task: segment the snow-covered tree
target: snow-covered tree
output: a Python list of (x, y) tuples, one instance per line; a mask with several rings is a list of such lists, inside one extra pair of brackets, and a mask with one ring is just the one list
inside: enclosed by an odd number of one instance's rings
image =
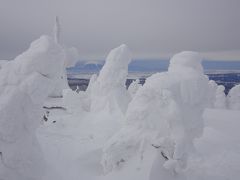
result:
[(209, 91), (208, 96), (209, 94), (208, 100), (209, 102), (208, 107), (211, 108), (216, 108), (221, 109), (226, 108), (226, 96), (224, 90), (225, 92), (225, 87), (222, 85), (217, 85), (216, 81), (210, 80), (208, 84), (209, 84)]
[(129, 93), (131, 97), (132, 99), (138, 90), (142, 85), (140, 84), (140, 80), (138, 79), (136, 80), (135, 80), (129, 85), (128, 90)]
[[(54, 42), (54, 39), (48, 36), (44, 35), (45, 36), (42, 36), (38, 39), (31, 43), (31, 44), (28, 50), (23, 53), (15, 58), (16, 63), (18, 63), (18, 66), (16, 66), (16, 72), (21, 72), (21, 73), (26, 75), (26, 77), (29, 73), (37, 71), (51, 80), (54, 86), (54, 87), (53, 91), (49, 93), (49, 96), (54, 97), (61, 97), (62, 95), (62, 90), (68, 88), (69, 88), (66, 75), (66, 70), (64, 65), (65, 63), (65, 53), (63, 48), (59, 45)], [(23, 61), (29, 61), (29, 63), (23, 63)]]
[(60, 44), (60, 39), (61, 27), (58, 16), (55, 17), (55, 22), (54, 26), (53, 33), (54, 40), (56, 44)]
[(186, 167), (189, 154), (194, 150), (193, 140), (202, 135), (204, 125), (202, 117), (203, 111), (208, 103), (208, 90), (209, 92), (208, 78), (204, 75), (201, 63), (201, 58), (196, 52), (183, 52), (174, 56), (170, 61), (170, 65), (167, 72), (155, 74), (148, 78), (143, 86), (137, 92), (133, 99), (128, 106), (126, 114), (126, 122), (122, 129), (107, 142), (103, 149), (103, 154), (102, 163), (105, 171), (108, 172), (120, 166), (128, 161), (132, 157), (138, 155), (140, 159), (144, 160), (143, 152), (148, 148), (152, 148), (151, 144), (158, 148), (161, 153), (165, 158), (166, 162), (164, 164), (165, 168), (170, 169), (176, 172)]
[(35, 132), (41, 121), (43, 113), (42, 105), (45, 99), (55, 88), (56, 69), (54, 68), (59, 66), (54, 64), (62, 57), (59, 53), (58, 47), (49, 39), (49, 37), (44, 36), (33, 42), (28, 50), (5, 65), (0, 71), (0, 151), (0, 179), (13, 180), (40, 180), (43, 175), (44, 167), (44, 160)]
[(81, 112), (82, 110), (87, 111), (100, 111), (108, 109), (110, 111), (118, 111), (122, 113), (125, 112), (130, 99), (130, 96), (126, 89), (125, 84), (128, 72), (128, 65), (131, 60), (130, 53), (126, 45), (122, 45), (117, 48), (113, 49), (109, 54), (103, 67), (98, 76), (95, 73), (91, 78), (86, 92), (80, 92), (78, 93), (71, 90), (65, 90), (63, 98), (64, 100), (64, 104), (67, 108), (69, 112)]
[(97, 79), (97, 75), (95, 74), (93, 74), (90, 79), (89, 82), (88, 86), (86, 90), (86, 91), (89, 95), (90, 96), (91, 96), (91, 92), (92, 92), (93, 85), (96, 81)]
[(105, 108), (109, 108), (111, 112), (111, 110), (117, 109), (123, 112), (125, 112), (129, 101), (129, 97), (126, 88), (125, 84), (128, 72), (128, 64), (130, 63), (131, 59), (130, 53), (126, 45), (122, 45), (112, 50), (107, 57), (106, 61), (98, 76), (91, 85), (91, 111), (97, 111), (101, 110)]
[(229, 91), (229, 92), (227, 96), (228, 106), (230, 109), (239, 110), (240, 110), (240, 84), (236, 85)]
[(214, 104), (214, 106), (215, 108), (224, 109), (226, 108), (226, 96), (224, 90), (225, 92), (225, 87), (223, 85), (219, 85), (216, 90), (216, 100)]
[(64, 66), (65, 68), (74, 66), (76, 63), (79, 57), (79, 55), (78, 50), (74, 47), (69, 47), (71, 48), (65, 47), (65, 46), (61, 40), (61, 33), (62, 29), (59, 18), (60, 17), (56, 16), (53, 30), (53, 34), (54, 42), (60, 46), (64, 49), (65, 61)]
[(65, 55), (65, 63), (64, 67), (66, 68), (75, 66), (75, 65), (77, 62), (79, 58), (79, 54), (77, 49), (74, 47), (69, 47), (71, 48), (64, 47)]
[(214, 108), (216, 100), (216, 92), (218, 87), (217, 83), (213, 80), (209, 80), (208, 84), (209, 86), (209, 91), (208, 96), (209, 94), (208, 100), (209, 98), (208, 102), (209, 101), (208, 107), (210, 108)]
[(66, 76), (66, 67), (69, 66), (69, 57), (73, 59), (77, 56), (76, 50), (63, 48), (63, 46), (59, 44), (59, 22), (57, 21), (55, 37), (43, 36), (31, 43), (29, 49), (11, 61), (1, 66), (0, 75), (0, 160), (0, 179), (13, 180), (31, 180), (38, 180), (43, 176), (44, 164), (44, 159), (42, 154), (36, 137), (35, 132), (42, 118), (43, 112), (42, 107), (46, 97), (61, 97), (63, 89), (69, 89)]

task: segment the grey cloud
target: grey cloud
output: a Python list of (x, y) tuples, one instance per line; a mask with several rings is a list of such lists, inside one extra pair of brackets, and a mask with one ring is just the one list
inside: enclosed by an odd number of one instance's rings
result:
[(28, 48), (29, 43), (43, 34), (51, 34), (55, 15), (59, 15), (61, 22), (63, 31), (62, 38), (66, 45), (75, 46), (78, 48), (82, 58), (91, 57), (97, 57), (102, 58), (110, 49), (123, 43), (127, 43), (136, 57), (156, 56), (162, 53), (173, 53), (184, 50), (207, 51), (224, 51), (240, 49), (240, 0), (128, 0), (0, 0), (0, 59), (9, 59), (13, 58), (18, 54)]

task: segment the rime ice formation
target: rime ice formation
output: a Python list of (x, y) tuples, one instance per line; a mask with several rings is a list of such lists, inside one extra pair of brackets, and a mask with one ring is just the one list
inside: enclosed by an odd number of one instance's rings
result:
[(100, 72), (98, 76), (94, 74), (91, 78), (86, 92), (81, 92), (77, 93), (70, 90), (65, 91), (64, 98), (64, 104), (70, 112), (82, 111), (74, 107), (74, 105), (70, 105), (71, 101), (75, 102), (75, 106), (84, 108), (81, 110), (90, 111), (100, 111), (106, 109), (110, 111), (114, 111), (116, 110), (124, 113), (130, 100), (130, 98), (125, 86), (125, 84), (128, 72), (128, 65), (131, 60), (130, 53), (126, 45), (121, 45), (111, 51), (107, 57), (105, 64)]
[(216, 90), (216, 99), (214, 105), (215, 108), (221, 109), (225, 109), (226, 107), (226, 96), (224, 90), (225, 92), (225, 87), (223, 85), (219, 85)]
[(239, 85), (235, 85), (229, 92), (227, 96), (228, 106), (230, 109), (239, 110), (240, 110), (240, 83)]
[(61, 27), (58, 16), (56, 16), (55, 21), (53, 32), (53, 35), (55, 43), (58, 44), (60, 43), (60, 39)]
[(138, 155), (144, 159), (142, 155), (145, 149), (151, 146), (151, 143), (161, 151), (162, 155), (166, 157), (166, 161), (163, 166), (167, 169), (172, 169), (175, 173), (187, 167), (188, 154), (194, 150), (193, 140), (202, 135), (204, 124), (203, 125), (202, 113), (208, 102), (208, 90), (209, 92), (208, 78), (203, 74), (203, 70), (201, 64), (201, 58), (196, 52), (182, 52), (172, 57), (168, 70), (168, 72), (154, 74), (146, 80), (146, 83), (137, 92), (133, 99), (128, 106), (126, 114), (126, 122), (122, 129), (107, 142), (103, 149), (103, 155), (102, 162), (105, 172), (109, 172), (125, 163), (132, 157)]
[(56, 15), (55, 22), (53, 30), (53, 34), (54, 42), (60, 46), (64, 49), (65, 57), (65, 59), (64, 68), (71, 67), (75, 65), (78, 59), (79, 55), (78, 51), (75, 47), (71, 47), (69, 48), (64, 46), (61, 41), (61, 30), (62, 30), (59, 18), (58, 19), (58, 15), (57, 17)]
[(129, 93), (131, 97), (132, 99), (138, 90), (142, 85), (140, 84), (140, 80), (138, 79), (136, 80), (135, 80), (129, 85), (128, 90)]
[(97, 77), (91, 85), (91, 111), (100, 111), (107, 107), (111, 111), (115, 109), (119, 109), (123, 112), (125, 112), (128, 104), (129, 100), (128, 94), (125, 86), (125, 82), (127, 77), (128, 71), (128, 65), (131, 60), (130, 53), (126, 45), (122, 45), (110, 51), (107, 57), (105, 64), (100, 72), (98, 77)]
[(64, 67), (66, 68), (74, 66), (76, 64), (79, 57), (79, 55), (78, 50), (74, 47), (66, 48), (66, 47), (64, 48), (65, 54), (65, 62)]
[(43, 174), (44, 166), (44, 160), (35, 133), (36, 129), (39, 125), (43, 114), (42, 106), (45, 99), (54, 88), (53, 80), (56, 76), (54, 75), (57, 73), (53, 66), (59, 66), (55, 64), (57, 60), (61, 59), (61, 55), (59, 56), (59, 50), (57, 46), (53, 45), (48, 37), (44, 36), (32, 43), (29, 49), (14, 60), (4, 65), (4, 66), (0, 71), (0, 149), (0, 179), (15, 180), (25, 180), (27, 179), (36, 180), (40, 179)]
[(210, 80), (208, 84), (209, 84), (208, 103), (209, 101), (208, 107), (210, 108), (225, 109), (226, 107), (226, 96), (224, 92), (225, 88), (225, 87), (221, 85), (217, 85), (216, 81)]
[(96, 74), (92, 75), (86, 92), (80, 92), (78, 93), (71, 90), (65, 90), (63, 98), (65, 105), (69, 112), (81, 112), (82, 110), (87, 111), (99, 111), (108, 109), (110, 111), (114, 111), (116, 110), (124, 113), (125, 112), (130, 99), (129, 95), (126, 89), (125, 84), (128, 72), (128, 65), (131, 60), (130, 53), (126, 45), (122, 45), (112, 50), (107, 57), (106, 62), (98, 76)]
[(218, 86), (216, 82), (213, 80), (209, 80), (208, 84), (209, 86), (209, 91), (208, 96), (209, 94), (208, 100), (209, 104), (208, 105), (209, 108), (214, 108), (216, 100), (216, 94)]
[(29, 49), (11, 61), (1, 63), (0, 74), (0, 129), (0, 179), (2, 178), (10, 180), (27, 180), (25, 179), (38, 180), (43, 175), (44, 165), (43, 157), (35, 134), (36, 129), (39, 125), (43, 114), (42, 107), (46, 97), (61, 97), (63, 89), (69, 89), (68, 85), (65, 70), (66, 67), (73, 64), (72, 60), (76, 58), (78, 52), (73, 48), (67, 49), (58, 44), (59, 35), (56, 35), (55, 40), (51, 37), (47, 36), (43, 36), (31, 43)]
[(90, 96), (92, 91), (93, 85), (96, 81), (97, 79), (97, 75), (95, 74), (93, 74), (90, 79), (87, 89), (86, 88), (86, 93), (90, 94), (88, 95)]
[[(53, 85), (54, 85), (54, 88), (52, 92), (50, 92), (49, 96), (53, 97), (57, 97), (62, 96), (62, 90), (68, 88), (69, 88), (68, 85), (66, 76), (64, 62), (65, 64), (65, 53), (62, 47), (55, 43), (53, 39), (54, 38), (52, 38), (48, 36), (41, 36), (40, 38), (31, 43), (30, 48), (25, 52), (18, 56), (15, 60), (18, 65), (16, 70), (14, 71), (19, 72), (20, 72), (26, 76), (31, 73), (36, 71), (51, 80)], [(23, 61), (27, 61), (24, 64)]]

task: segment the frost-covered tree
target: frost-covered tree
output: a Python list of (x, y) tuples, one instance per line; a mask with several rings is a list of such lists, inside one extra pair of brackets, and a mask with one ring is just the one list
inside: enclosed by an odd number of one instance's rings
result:
[(152, 148), (151, 144), (159, 149), (160, 152), (165, 159), (164, 168), (171, 169), (176, 172), (186, 167), (189, 153), (193, 151), (194, 147), (193, 143), (194, 139), (202, 135), (204, 125), (202, 117), (203, 111), (208, 103), (208, 90), (209, 92), (208, 78), (204, 75), (201, 63), (201, 58), (196, 52), (183, 52), (174, 56), (170, 61), (170, 65), (167, 72), (154, 74), (146, 80), (146, 83), (137, 92), (133, 99), (128, 106), (126, 114), (126, 122), (122, 129), (107, 142), (103, 149), (103, 154), (102, 163), (105, 171), (108, 172), (120, 166), (128, 161), (131, 157), (139, 155), (140, 159), (144, 160), (143, 152), (148, 148)]
[(209, 101), (208, 107), (210, 108), (214, 108), (216, 100), (216, 92), (218, 87), (217, 83), (213, 80), (209, 80), (208, 84), (209, 86), (209, 91), (208, 96), (209, 94), (208, 100), (209, 98), (208, 103)]
[(140, 84), (140, 80), (138, 79), (136, 80), (135, 80), (129, 85), (128, 90), (129, 93), (131, 97), (132, 99), (138, 90), (142, 85)]
[(224, 109), (226, 108), (226, 96), (224, 90), (225, 92), (225, 87), (223, 85), (219, 85), (216, 90), (216, 100), (214, 104), (214, 106), (215, 108)]
[(42, 105), (45, 99), (55, 88), (55, 81), (57, 70), (53, 68), (58, 60), (62, 57), (59, 53), (59, 48), (47, 37), (44, 36), (34, 42), (33, 42), (28, 50), (5, 65), (0, 71), (0, 151), (0, 179), (13, 180), (40, 180), (43, 175), (44, 167), (44, 160), (35, 132), (41, 121), (43, 113)]
[(236, 85), (229, 91), (229, 92), (227, 96), (228, 107), (231, 109), (238, 110), (240, 110), (240, 84)]
[(67, 57), (72, 57), (76, 56), (76, 50), (63, 48), (59, 43), (59, 27), (56, 30), (56, 37), (43, 36), (31, 43), (29, 49), (11, 61), (4, 63), (0, 70), (0, 153), (0, 180), (40, 180), (44, 173), (44, 158), (37, 140), (35, 133), (42, 119), (43, 111), (42, 107), (45, 99), (49, 96), (52, 97), (61, 97), (63, 89), (69, 88), (67, 82), (65, 70), (66, 66), (68, 66)]
[(64, 67), (66, 68), (75, 66), (76, 62), (77, 63), (79, 56), (78, 50), (74, 47), (69, 47), (71, 48), (64, 47), (65, 55), (65, 60)]
[(58, 44), (60, 43), (60, 39), (61, 27), (58, 16), (55, 17), (55, 22), (53, 31), (53, 35), (55, 43)]
[(130, 99), (130, 96), (126, 89), (125, 84), (128, 72), (128, 65), (131, 60), (130, 53), (126, 45), (121, 45), (110, 52), (103, 67), (98, 76), (95, 73), (91, 78), (86, 92), (80, 92), (78, 93), (71, 90), (65, 90), (63, 98), (64, 104), (67, 108), (69, 112), (93, 111), (100, 111), (105, 110), (114, 111), (118, 111), (122, 113), (125, 113), (128, 104)]
[(208, 84), (209, 84), (209, 90), (208, 97), (209, 95), (208, 100), (209, 102), (208, 107), (211, 108), (219, 108), (221, 109), (226, 108), (226, 96), (224, 90), (225, 92), (225, 87), (222, 85), (217, 85), (216, 81), (210, 80)]
[(64, 45), (61, 41), (61, 33), (62, 29), (59, 18), (60, 17), (56, 16), (53, 31), (53, 36), (54, 42), (60, 46), (64, 49), (64, 53), (65, 59), (64, 68), (71, 67), (75, 65), (79, 57), (79, 55), (78, 51), (75, 47), (71, 47), (69, 48), (64, 46)]
[(94, 82), (91, 85), (91, 111), (99, 111), (105, 108), (109, 108), (110, 111), (115, 110), (119, 110), (125, 113), (127, 105), (129, 101), (129, 97), (126, 89), (125, 84), (128, 72), (128, 65), (131, 60), (131, 56), (129, 51), (126, 45), (122, 45), (110, 51), (107, 57), (106, 61), (97, 78), (94, 78)]
[(97, 75), (95, 74), (93, 74), (90, 79), (89, 82), (88, 86), (86, 90), (86, 91), (89, 95), (90, 97), (91, 95), (92, 90), (93, 92), (92, 87), (93, 89), (93, 84), (95, 83), (97, 79)]
[[(16, 63), (18, 63), (18, 66), (16, 66), (16, 72), (21, 72), (26, 75), (30, 74), (29, 73), (37, 71), (51, 80), (53, 84), (54, 88), (49, 94), (49, 96), (54, 97), (61, 97), (62, 95), (62, 90), (68, 88), (69, 88), (66, 75), (66, 70), (64, 65), (65, 63), (65, 53), (63, 48), (59, 45), (55, 43), (53, 38), (45, 35), (43, 36), (42, 36), (38, 39), (31, 43), (31, 44), (28, 50), (23, 53), (15, 58)], [(21, 63), (24, 61), (29, 61), (29, 63)]]

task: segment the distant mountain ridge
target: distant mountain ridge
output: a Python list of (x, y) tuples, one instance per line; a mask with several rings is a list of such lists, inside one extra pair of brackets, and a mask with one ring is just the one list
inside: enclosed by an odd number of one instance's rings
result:
[[(169, 60), (133, 60), (129, 65), (129, 72), (157, 72), (166, 71), (169, 65)], [(97, 60), (99, 61), (80, 61), (73, 67), (67, 69), (68, 74), (71, 73), (75, 74), (82, 73), (90, 73), (90, 74), (94, 73), (98, 73), (104, 65), (105, 61), (101, 60)], [(240, 71), (240, 61), (215, 61), (203, 60), (203, 62), (202, 63), (205, 71), (217, 70), (232, 71), (236, 70)]]

